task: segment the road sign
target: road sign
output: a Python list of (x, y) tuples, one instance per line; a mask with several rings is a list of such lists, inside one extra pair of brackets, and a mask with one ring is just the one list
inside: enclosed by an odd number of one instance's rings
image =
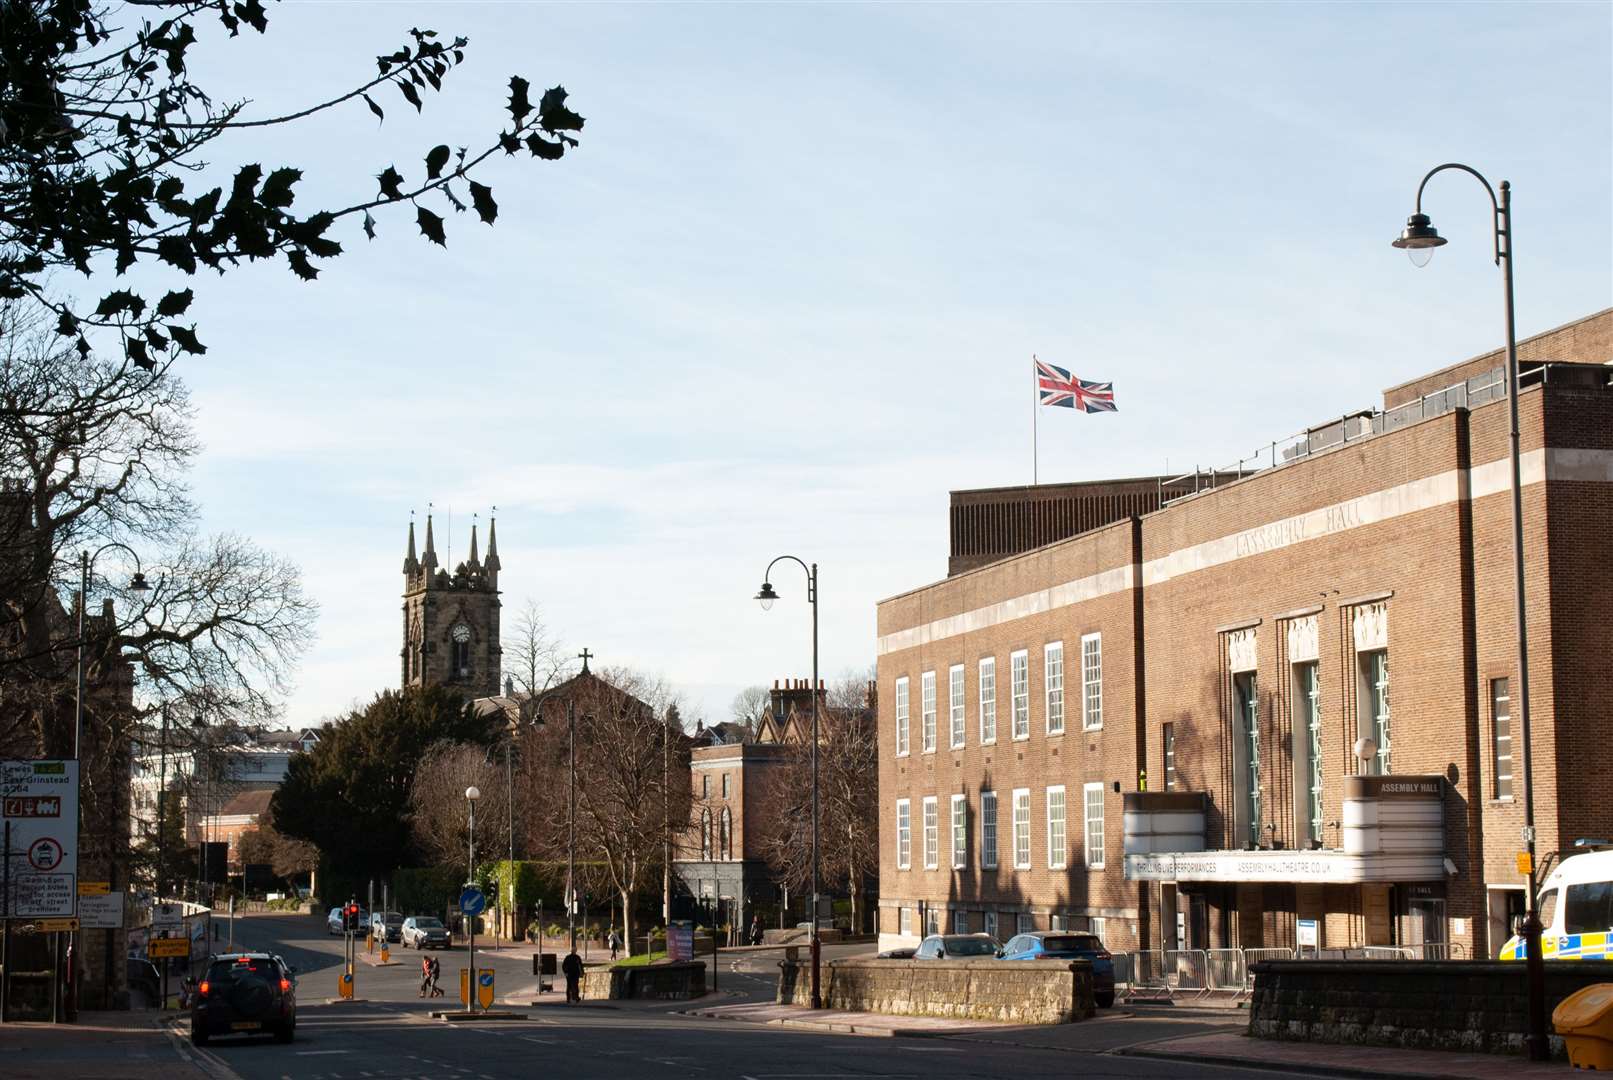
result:
[(1532, 859), (1530, 853), (1526, 851), (1516, 853), (1516, 862), (1518, 875), (1529, 876), (1532, 870)]
[(79, 917), (82, 927), (86, 929), (121, 929), (124, 922), (124, 893), (120, 891), (86, 895), (81, 895), (79, 899)]
[(3, 854), (10, 866), (11, 895), (0, 906), (14, 918), (73, 918), (76, 914), (77, 888), (77, 846), (79, 763), (69, 760), (0, 760), (0, 819), (9, 829), (9, 848)]
[(149, 959), (172, 958), (188, 958), (190, 954), (190, 942), (188, 938), (156, 938), (148, 941), (147, 950)]
[(693, 957), (693, 928), (687, 925), (676, 925), (669, 927), (667, 939), (669, 959), (673, 961), (690, 961)]
[(480, 889), (474, 886), (466, 886), (461, 893), (459, 899), (459, 908), (462, 913), (469, 916), (476, 916), (481, 914), (486, 906), (486, 898)]
[(151, 917), (151, 926), (154, 931), (178, 930), (183, 922), (183, 909), (179, 903), (157, 903), (152, 906)]
[(40, 933), (59, 932), (74, 932), (78, 930), (80, 925), (79, 918), (53, 918), (51, 919), (38, 919), (33, 923), (35, 931)]
[[(483, 968), (478, 970), (477, 987), (477, 1002), (484, 1009), (490, 1009), (494, 1003), (495, 993), (495, 980), (494, 969)], [(469, 1007), (468, 980), (469, 969), (460, 968), (460, 993), (461, 1003)]]
[(79, 897), (106, 895), (110, 893), (110, 882), (95, 882), (79, 881), (77, 889)]
[(1319, 921), (1315, 919), (1297, 919), (1297, 925), (1296, 944), (1300, 946), (1317, 946), (1319, 942)]

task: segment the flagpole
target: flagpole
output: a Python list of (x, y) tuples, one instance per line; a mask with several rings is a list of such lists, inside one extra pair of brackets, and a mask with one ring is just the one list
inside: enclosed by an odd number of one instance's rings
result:
[(1037, 425), (1039, 408), (1038, 401), (1037, 358), (1033, 353), (1033, 391), (1032, 400), (1033, 422), (1033, 486), (1037, 486), (1039, 482), (1039, 467), (1038, 463), (1039, 447)]

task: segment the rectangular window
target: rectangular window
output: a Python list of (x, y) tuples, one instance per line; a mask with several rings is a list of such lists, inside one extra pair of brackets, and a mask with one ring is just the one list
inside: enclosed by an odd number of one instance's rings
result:
[(727, 799), (731, 797), (731, 783), (730, 774), (724, 773), (721, 777), (722, 798)]
[(1084, 783), (1083, 790), (1084, 854), (1087, 868), (1100, 869), (1105, 866), (1104, 832), (1104, 786), (1102, 782)]
[(982, 869), (993, 870), (997, 868), (998, 853), (997, 846), (997, 798), (994, 791), (982, 791), (980, 798), (980, 845)]
[(961, 935), (970, 933), (968, 926), (969, 922), (967, 911), (958, 910), (953, 913), (953, 933)]
[(1082, 724), (1084, 730), (1094, 730), (1102, 728), (1102, 666), (1101, 633), (1092, 633), (1081, 638), (1083, 699)]
[(965, 712), (964, 699), (965, 687), (964, 668), (962, 664), (950, 666), (949, 673), (950, 748), (961, 749), (965, 744)]
[(986, 657), (979, 660), (978, 677), (979, 715), (980, 740), (982, 744), (989, 745), (995, 743), (996, 736), (995, 657)]
[(1030, 793), (1028, 789), (1016, 789), (1012, 792), (1014, 853), (1015, 865), (1016, 869), (1029, 869), (1031, 864), (1030, 825)]
[(1035, 923), (1034, 916), (1028, 913), (1019, 913), (1016, 918), (1016, 924), (1017, 928), (1016, 933), (1023, 934), (1032, 933), (1035, 929)]
[(1092, 917), (1088, 920), (1090, 932), (1099, 939), (1100, 943), (1105, 939), (1107, 922), (1106, 917)]
[(932, 753), (936, 750), (937, 720), (937, 696), (935, 672), (929, 671), (921, 675), (921, 729), (922, 749), (923, 753)]
[(1162, 726), (1163, 760), (1163, 782), (1164, 790), (1175, 790), (1176, 782), (1175, 747), (1174, 722), (1166, 722)]
[(903, 799), (896, 802), (897, 822), (896, 828), (897, 842), (897, 867), (902, 870), (909, 869), (911, 864), (911, 827), (910, 800)]
[(905, 756), (909, 753), (910, 709), (909, 678), (903, 677), (896, 680), (895, 691), (896, 742), (896, 756)]
[(1044, 680), (1046, 699), (1046, 730), (1049, 735), (1061, 735), (1064, 730), (1063, 671), (1063, 660), (1062, 641), (1044, 645)]
[(905, 936), (914, 936), (915, 913), (913, 908), (909, 907), (904, 907), (900, 909), (900, 932)]
[(1513, 760), (1510, 709), (1509, 678), (1491, 679), (1492, 719), (1494, 771), (1494, 798), (1499, 799), (1511, 799), (1513, 795)]
[(984, 914), (984, 932), (994, 940), (998, 940), (998, 920), (996, 910), (987, 910)]
[(701, 780), (701, 799), (709, 798), (709, 776), (702, 773)]
[(924, 863), (925, 869), (937, 869), (939, 864), (938, 801), (936, 797), (925, 797), (922, 802), (923, 825)]
[(1358, 654), (1360, 677), (1360, 702), (1362, 734), (1372, 739), (1377, 747), (1377, 754), (1369, 769), (1372, 774), (1385, 775), (1391, 772), (1391, 743), (1389, 687), (1389, 672), (1386, 648)]
[(1064, 786), (1053, 786), (1046, 790), (1047, 856), (1049, 869), (1064, 869), (1067, 863), (1066, 813), (1065, 790)]
[(1261, 838), (1261, 791), (1258, 694), (1255, 671), (1244, 671), (1233, 674), (1234, 698), (1237, 728), (1243, 760), (1243, 809), (1246, 826), (1244, 839), (1250, 847), (1259, 847)]
[(925, 923), (926, 935), (940, 934), (940, 909), (933, 907), (928, 907), (925, 912)]
[(951, 844), (953, 869), (963, 869), (967, 867), (967, 796), (962, 793), (951, 796)]
[(1293, 745), (1304, 751), (1300, 756), (1300, 778), (1303, 785), (1302, 798), (1302, 831), (1308, 840), (1319, 843), (1323, 837), (1323, 737), (1321, 711), (1321, 692), (1318, 661), (1294, 664), (1294, 720)]
[(1055, 914), (1050, 916), (1049, 923), (1049, 930), (1057, 932), (1066, 931), (1070, 929), (1068, 916), (1060, 914)]
[(1569, 934), (1582, 934), (1603, 933), (1613, 927), (1613, 880), (1567, 885), (1565, 903), (1565, 931)]
[(1022, 650), (1011, 654), (1011, 685), (1012, 737), (1016, 740), (1028, 739), (1029, 733), (1028, 653)]

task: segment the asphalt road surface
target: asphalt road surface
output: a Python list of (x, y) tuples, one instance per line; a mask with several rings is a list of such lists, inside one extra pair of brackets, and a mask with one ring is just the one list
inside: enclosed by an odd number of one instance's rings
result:
[[(358, 964), (360, 1002), (332, 1004), (341, 962), (341, 939), (323, 935), (323, 921), (291, 915), (238, 919), (235, 945), (276, 951), (298, 968), (298, 1025), (296, 1042), (284, 1046), (265, 1039), (217, 1040), (199, 1052), (180, 1042), (189, 1025), (178, 1024), (174, 1049), (222, 1080), (382, 1080), (386, 1078), (481, 1080), (539, 1076), (576, 1080), (655, 1078), (686, 1080), (947, 1080), (988, 1077), (1272, 1077), (1281, 1073), (1127, 1057), (1112, 1052), (1128, 1045), (1211, 1030), (1226, 1023), (1218, 1018), (1136, 1018), (1111, 1010), (1096, 1022), (954, 1039), (876, 1038), (815, 1033), (679, 1015), (680, 1003), (574, 1008), (543, 1006), (527, 1009), (528, 1020), (451, 1025), (428, 1017), (433, 1004), (417, 998), (418, 953), (400, 950), (404, 964), (385, 970)], [(722, 973), (725, 1005), (770, 994), (768, 954), (725, 955)], [(532, 984), (530, 959), (489, 953), (485, 957), (498, 973), (500, 996)], [(440, 953), (448, 997), (434, 1003), (455, 1005), (463, 949)]]

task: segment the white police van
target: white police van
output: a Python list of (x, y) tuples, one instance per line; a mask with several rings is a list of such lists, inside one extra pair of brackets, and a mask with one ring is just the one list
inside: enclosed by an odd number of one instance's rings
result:
[[(1545, 960), (1613, 960), (1613, 850), (1598, 850), (1571, 856), (1562, 860), (1547, 878), (1539, 894), (1539, 910), (1542, 923), (1541, 954)], [(1501, 960), (1521, 960), (1525, 958), (1523, 939), (1515, 933), (1500, 952)]]

